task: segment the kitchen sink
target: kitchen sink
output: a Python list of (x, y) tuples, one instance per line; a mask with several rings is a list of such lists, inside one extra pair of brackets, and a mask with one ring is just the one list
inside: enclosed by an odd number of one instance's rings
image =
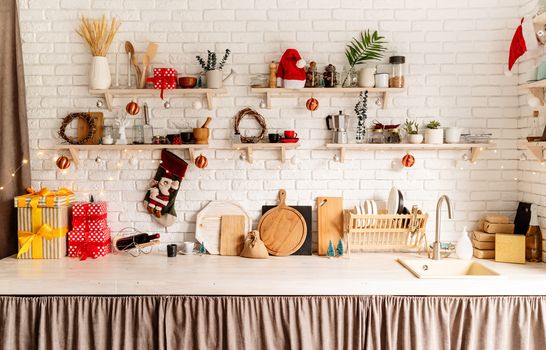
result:
[(397, 259), (397, 261), (418, 278), (442, 279), (443, 278), (472, 278), (495, 277), (501, 276), (495, 271), (483, 265), (479, 262), (455, 259), (431, 260), (433, 259), (416, 258), (418, 259)]

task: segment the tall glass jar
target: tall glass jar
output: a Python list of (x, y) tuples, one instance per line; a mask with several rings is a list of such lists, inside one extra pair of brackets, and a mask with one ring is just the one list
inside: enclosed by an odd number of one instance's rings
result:
[(390, 56), (389, 60), (392, 69), (391, 74), (389, 81), (389, 87), (394, 88), (403, 88), (405, 85), (405, 56)]
[(144, 144), (144, 130), (143, 125), (134, 125), (133, 128), (133, 144)]

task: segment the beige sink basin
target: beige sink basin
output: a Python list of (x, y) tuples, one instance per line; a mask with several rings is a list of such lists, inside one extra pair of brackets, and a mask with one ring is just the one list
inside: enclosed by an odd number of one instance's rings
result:
[(444, 259), (440, 260), (424, 259), (420, 259), (397, 259), (397, 261), (418, 278), (433, 278), (437, 279), (446, 278), (472, 278), (495, 277), (501, 276), (495, 271), (483, 265), (479, 262), (455, 259)]

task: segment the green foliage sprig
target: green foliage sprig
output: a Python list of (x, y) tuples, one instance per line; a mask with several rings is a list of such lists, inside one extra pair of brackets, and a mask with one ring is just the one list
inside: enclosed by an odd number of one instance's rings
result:
[(207, 60), (205, 61), (201, 56), (197, 55), (196, 57), (203, 70), (208, 71), (217, 69), (221, 70), (225, 64), (231, 52), (229, 49), (226, 49), (223, 57), (217, 67), (217, 56), (216, 52), (211, 51), (207, 49)]

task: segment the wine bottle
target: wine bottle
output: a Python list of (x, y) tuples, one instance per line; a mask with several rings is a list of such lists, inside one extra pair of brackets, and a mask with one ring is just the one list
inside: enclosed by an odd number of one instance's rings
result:
[(159, 233), (151, 235), (144, 233), (140, 234), (134, 235), (121, 238), (116, 241), (116, 247), (119, 251), (128, 250), (135, 248), (137, 244), (144, 244), (149, 242), (152, 240), (161, 238)]

